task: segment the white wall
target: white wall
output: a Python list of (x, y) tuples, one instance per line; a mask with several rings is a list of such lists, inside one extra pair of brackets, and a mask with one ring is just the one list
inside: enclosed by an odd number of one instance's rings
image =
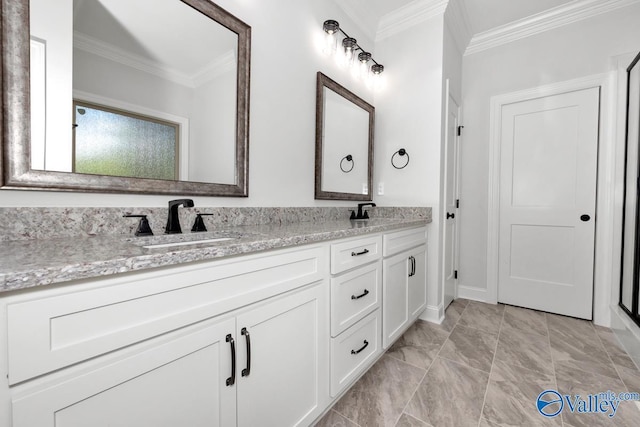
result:
[[(612, 57), (632, 51), (640, 50), (640, 6), (638, 4), (485, 51), (463, 57), (463, 89), (464, 129), (461, 152), (461, 199), (460, 226), (461, 232), (459, 285), (479, 295), (486, 289), (487, 258), (488, 172), (490, 113), (490, 97), (501, 94), (608, 72), (611, 66)], [(601, 144), (613, 144), (612, 140), (604, 140)]]
[(236, 69), (234, 65), (231, 70), (218, 75), (212, 80), (192, 90), (193, 97), (190, 123), (189, 166), (189, 180), (201, 182), (209, 182), (229, 184), (236, 184), (235, 151), (235, 131)]
[[(249, 198), (220, 198), (198, 197), (194, 199), (197, 206), (316, 206), (353, 205), (348, 202), (314, 201), (315, 129), (315, 88), (317, 71), (321, 71), (372, 104), (374, 95), (364, 84), (354, 81), (349, 72), (340, 68), (321, 54), (319, 46), (322, 39), (322, 22), (331, 18), (338, 20), (348, 32), (369, 49), (373, 49), (373, 41), (367, 39), (359, 30), (340, 10), (333, 0), (217, 0), (216, 3), (252, 26), (251, 82), (249, 172)], [(66, 193), (11, 191), (0, 191), (0, 206), (165, 206), (169, 196)], [(388, 66), (388, 73), (392, 74), (401, 69), (386, 58), (374, 56)], [(403, 196), (405, 205), (413, 204), (428, 205), (425, 198), (408, 199)], [(373, 168), (377, 169), (389, 159), (382, 159)], [(396, 202), (391, 199), (387, 205)]]
[[(444, 16), (440, 15), (425, 22), (377, 42), (375, 56), (385, 59), (386, 82), (384, 88), (376, 94), (376, 125), (374, 191), (380, 183), (384, 183), (385, 194), (376, 196), (376, 201), (386, 205), (409, 206), (432, 206), (433, 221), (429, 228), (428, 285), (428, 308), (422, 318), (438, 321), (438, 308), (442, 300), (442, 292), (440, 284), (440, 246), (441, 238), (440, 201), (441, 129), (442, 107)], [(411, 159), (406, 168), (398, 170), (391, 165), (391, 156), (401, 148), (405, 148)]]

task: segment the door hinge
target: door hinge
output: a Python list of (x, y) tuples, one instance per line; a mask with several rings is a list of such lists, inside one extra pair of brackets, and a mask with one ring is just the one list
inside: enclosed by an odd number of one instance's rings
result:
[(458, 272), (456, 269), (454, 272), (454, 279), (457, 279), (458, 277)]
[(459, 208), (460, 206), (460, 200), (458, 199), (456, 199), (456, 208)]
[(460, 136), (461, 134), (461, 132), (464, 127), (465, 126), (458, 126), (457, 129), (457, 135)]

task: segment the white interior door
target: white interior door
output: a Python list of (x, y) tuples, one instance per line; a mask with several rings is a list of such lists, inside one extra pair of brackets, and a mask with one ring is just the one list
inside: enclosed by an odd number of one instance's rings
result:
[(444, 266), (444, 309), (454, 300), (456, 293), (457, 272), (458, 266), (458, 229), (457, 224), (458, 218), (457, 214), (458, 210), (458, 174), (459, 140), (458, 132), (459, 120), (459, 106), (449, 93), (448, 102), (447, 135), (446, 142), (446, 170), (445, 193), (445, 207), (446, 211), (444, 231), (444, 244), (443, 248), (444, 252), (443, 260)]
[(587, 319), (592, 317), (594, 245), (599, 107), (599, 88), (591, 88), (506, 105), (502, 107), (501, 136), (498, 301), (510, 304)]

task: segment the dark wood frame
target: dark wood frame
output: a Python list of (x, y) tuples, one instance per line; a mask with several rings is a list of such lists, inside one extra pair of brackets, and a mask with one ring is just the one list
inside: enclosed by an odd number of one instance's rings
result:
[[(316, 150), (315, 173), (315, 199), (334, 200), (373, 201), (373, 148), (374, 142), (375, 108), (373, 106), (322, 73), (318, 71), (317, 75), (316, 96)], [(368, 194), (322, 191), (323, 139), (324, 113), (324, 87), (329, 89), (368, 112), (369, 116), (368, 145)]]
[(207, 0), (179, 0), (199, 11), (238, 35), (237, 100), (236, 129), (236, 184), (225, 184), (118, 177), (30, 170), (30, 63), (29, 0), (0, 0), (1, 15), (2, 63), (0, 74), (2, 85), (2, 101), (1, 124), (3, 141), (0, 153), (0, 183), (3, 189), (21, 189), (92, 192), (164, 194), (242, 197), (248, 197), (248, 176), (249, 118), (251, 27), (215, 4)]
[[(629, 114), (630, 96), (630, 79), (631, 73), (635, 66), (640, 66), (640, 52), (631, 63), (627, 69), (626, 113), (625, 146), (624, 182), (623, 193), (622, 243), (621, 256), (620, 285), (620, 292), (618, 304), (631, 318), (636, 324), (640, 326), (640, 318), (638, 297), (640, 292), (640, 197), (636, 196), (635, 202), (636, 206), (635, 218), (625, 218), (626, 206), (627, 201), (626, 196), (627, 191), (626, 184), (629, 171), (627, 169), (628, 164), (627, 151), (629, 144), (631, 143), (640, 145), (640, 140), (636, 141), (629, 141), (629, 131), (631, 119)], [(626, 250), (633, 250), (634, 254), (632, 266), (625, 266), (624, 262), (625, 246), (625, 224), (632, 223), (635, 228), (633, 247)], [(632, 277), (632, 307), (625, 307), (623, 300), (623, 281), (624, 277), (623, 273), (627, 268), (632, 268), (633, 272)], [(640, 151), (638, 161), (639, 169), (635, 171), (638, 177), (634, 182), (640, 182)], [(640, 124), (640, 116), (635, 118)], [(636, 195), (639, 194), (640, 189), (636, 189)]]

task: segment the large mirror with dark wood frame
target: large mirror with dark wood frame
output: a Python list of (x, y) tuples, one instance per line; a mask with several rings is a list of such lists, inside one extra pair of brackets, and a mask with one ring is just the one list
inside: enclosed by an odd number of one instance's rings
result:
[(248, 197), (249, 92), (251, 27), (209, 0), (55, 0), (0, 0), (2, 7), (2, 103), (3, 137), (0, 167), (3, 189), (40, 189), (69, 191)]
[(374, 121), (375, 111), (373, 106), (322, 73), (318, 71), (316, 94), (316, 155), (315, 178), (315, 199), (368, 201), (372, 201)]

